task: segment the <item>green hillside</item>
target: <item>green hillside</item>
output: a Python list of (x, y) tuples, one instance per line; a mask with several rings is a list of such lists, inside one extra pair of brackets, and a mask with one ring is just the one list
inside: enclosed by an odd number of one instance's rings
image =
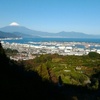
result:
[[(38, 100), (42, 99), (45, 100), (100, 100), (100, 79), (100, 55), (98, 54), (91, 53), (87, 56), (61, 56), (56, 54), (52, 55), (41, 55), (32, 60), (22, 61), (14, 61), (9, 59), (6, 54), (4, 49), (3, 49), (1, 43), (0, 45), (0, 93), (1, 91), (0, 98), (2, 100), (9, 99), (13, 99), (13, 100), (17, 99)], [(88, 83), (88, 79), (92, 80), (91, 81), (91, 83)]]
[[(25, 65), (27, 69), (34, 70), (38, 72), (43, 78), (44, 79), (50, 79), (51, 76), (51, 81), (56, 82), (58, 82), (58, 78), (60, 75), (64, 84), (78, 85), (82, 85), (83, 86), (91, 83), (91, 79), (92, 75), (98, 73), (96, 72), (100, 72), (100, 54), (94, 53), (89, 53), (89, 55), (85, 56), (61, 56), (54, 54), (56, 55), (42, 55), (38, 57), (33, 60), (28, 61), (24, 61), (26, 62)], [(95, 55), (97, 56), (94, 56)], [(49, 73), (51, 74), (48, 74)]]

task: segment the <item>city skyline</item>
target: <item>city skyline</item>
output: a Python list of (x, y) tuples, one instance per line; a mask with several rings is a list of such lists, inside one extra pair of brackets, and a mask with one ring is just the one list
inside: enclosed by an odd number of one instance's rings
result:
[(1, 11), (0, 20), (0, 28), (6, 26), (10, 25), (12, 22), (16, 22), (18, 25), (23, 26), (24, 26), (33, 30), (35, 30), (47, 32), (51, 32), (56, 33), (62, 31), (71, 31), (82, 32), (88, 34), (99, 34), (100, 36), (100, 11), (99, 13), (100, 5), (100, 0), (14, 0), (8, 0), (10, 1), (4, 0), (0, 0), (0, 13)]

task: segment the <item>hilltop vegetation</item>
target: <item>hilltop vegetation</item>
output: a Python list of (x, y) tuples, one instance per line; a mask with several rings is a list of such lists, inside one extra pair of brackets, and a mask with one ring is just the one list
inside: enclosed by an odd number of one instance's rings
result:
[(41, 75), (43, 79), (49, 79), (47, 80), (51, 79), (51, 81), (56, 82), (58, 82), (58, 78), (60, 75), (64, 84), (81, 85), (83, 86), (88, 84), (91, 83), (91, 78), (93, 74), (95, 74), (100, 71), (100, 54), (98, 54), (94, 52), (90, 52), (89, 55), (81, 56), (61, 56), (56, 54), (52, 55), (46, 54), (48, 55), (42, 55), (38, 57), (37, 57), (33, 60), (26, 61), (24, 62), (27, 69), (31, 70), (35, 70), (36, 71)]
[[(88, 54), (90, 55), (84, 56), (61, 56), (56, 54), (52, 55), (41, 55), (36, 57), (35, 59), (26, 61), (19, 61), (17, 62), (9, 59), (5, 53), (4, 49), (2, 47), (0, 43), (0, 84), (1, 90), (0, 88), (1, 93), (1, 97), (0, 98), (6, 99), (26, 99), (31, 100), (29, 99), (41, 100), (39, 99), (48, 100), (100, 100), (100, 95), (99, 97), (100, 91), (100, 84), (99, 86), (100, 80), (99, 82), (100, 76), (100, 55), (98, 54), (94, 57), (95, 54), (93, 53)], [(87, 79), (91, 79), (91, 84), (90, 82), (89, 84)]]

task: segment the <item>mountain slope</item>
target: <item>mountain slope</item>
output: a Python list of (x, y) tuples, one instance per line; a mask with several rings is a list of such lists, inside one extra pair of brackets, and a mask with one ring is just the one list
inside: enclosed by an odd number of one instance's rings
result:
[(57, 34), (61, 37), (74, 38), (93, 38), (98, 36), (90, 35), (80, 32), (67, 32), (63, 31), (58, 33)]
[(0, 31), (0, 38), (17, 38), (21, 37), (17, 35), (12, 33), (6, 32), (4, 32)]
[(5, 26), (7, 27), (0, 28), (0, 31), (7, 32), (11, 32), (11, 33), (16, 35), (16, 34), (22, 37), (40, 37), (38, 38), (43, 37), (44, 37), (47, 38), (45, 37), (52, 38), (100, 38), (100, 35), (91, 35), (80, 32), (67, 32), (63, 31), (58, 33), (54, 33), (44, 32), (33, 30), (27, 28), (22, 26)]
[(12, 33), (14, 32), (18, 32), (29, 35), (38, 35), (36, 36), (43, 35), (47, 35), (48, 32), (44, 32), (32, 30), (22, 26), (5, 26), (7, 27), (0, 28), (1, 31), (8, 32), (12, 32)]

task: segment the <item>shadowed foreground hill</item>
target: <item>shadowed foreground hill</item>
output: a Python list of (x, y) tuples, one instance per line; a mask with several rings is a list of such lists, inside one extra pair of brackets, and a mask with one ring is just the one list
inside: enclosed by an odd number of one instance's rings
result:
[(18, 64), (18, 62), (12, 61), (8, 58), (7, 57), (5, 54), (4, 50), (1, 45), (0, 43), (0, 94), (1, 92), (0, 97), (1, 100), (10, 99), (18, 99), (37, 100), (43, 99), (44, 100), (50, 100), (59, 99), (57, 100), (61, 99), (59, 97), (58, 90), (54, 84), (49, 82), (50, 81), (42, 81), (42, 79), (36, 72), (30, 71), (25, 70), (24, 66), (22, 64)]
[(8, 99), (13, 99), (13, 100), (17, 98), (18, 99), (25, 99), (34, 98), (38, 99), (43, 97), (44, 95), (45, 97), (46, 99), (46, 91), (44, 91), (42, 84), (43, 84), (40, 76), (37, 76), (39, 75), (35, 72), (28, 71), (28, 72), (25, 70), (23, 65), (20, 65), (13, 61), (9, 60), (6, 56), (2, 47), (0, 43), (0, 88), (1, 94), (0, 94), (3, 99), (8, 98), (6, 99), (10, 98)]
[[(100, 100), (100, 98), (97, 93), (99, 92), (97, 91), (93, 91), (89, 90), (85, 87), (78, 86), (74, 86), (65, 84), (64, 86), (60, 87), (57, 86), (57, 84), (55, 84), (46, 80), (44, 82), (42, 79), (37, 73), (30, 70), (30, 71), (25, 70), (24, 65), (22, 64), (17, 63), (19, 62), (12, 61), (6, 56), (4, 51), (0, 43), (0, 93), (0, 99), (3, 100), (8, 99), (12, 100), (11, 99), (15, 100), (16, 99), (21, 100), (19, 99), (23, 100), (27, 99), (28, 100), (41, 100), (39, 99), (48, 100)], [(59, 82), (61, 80), (60, 78)]]

